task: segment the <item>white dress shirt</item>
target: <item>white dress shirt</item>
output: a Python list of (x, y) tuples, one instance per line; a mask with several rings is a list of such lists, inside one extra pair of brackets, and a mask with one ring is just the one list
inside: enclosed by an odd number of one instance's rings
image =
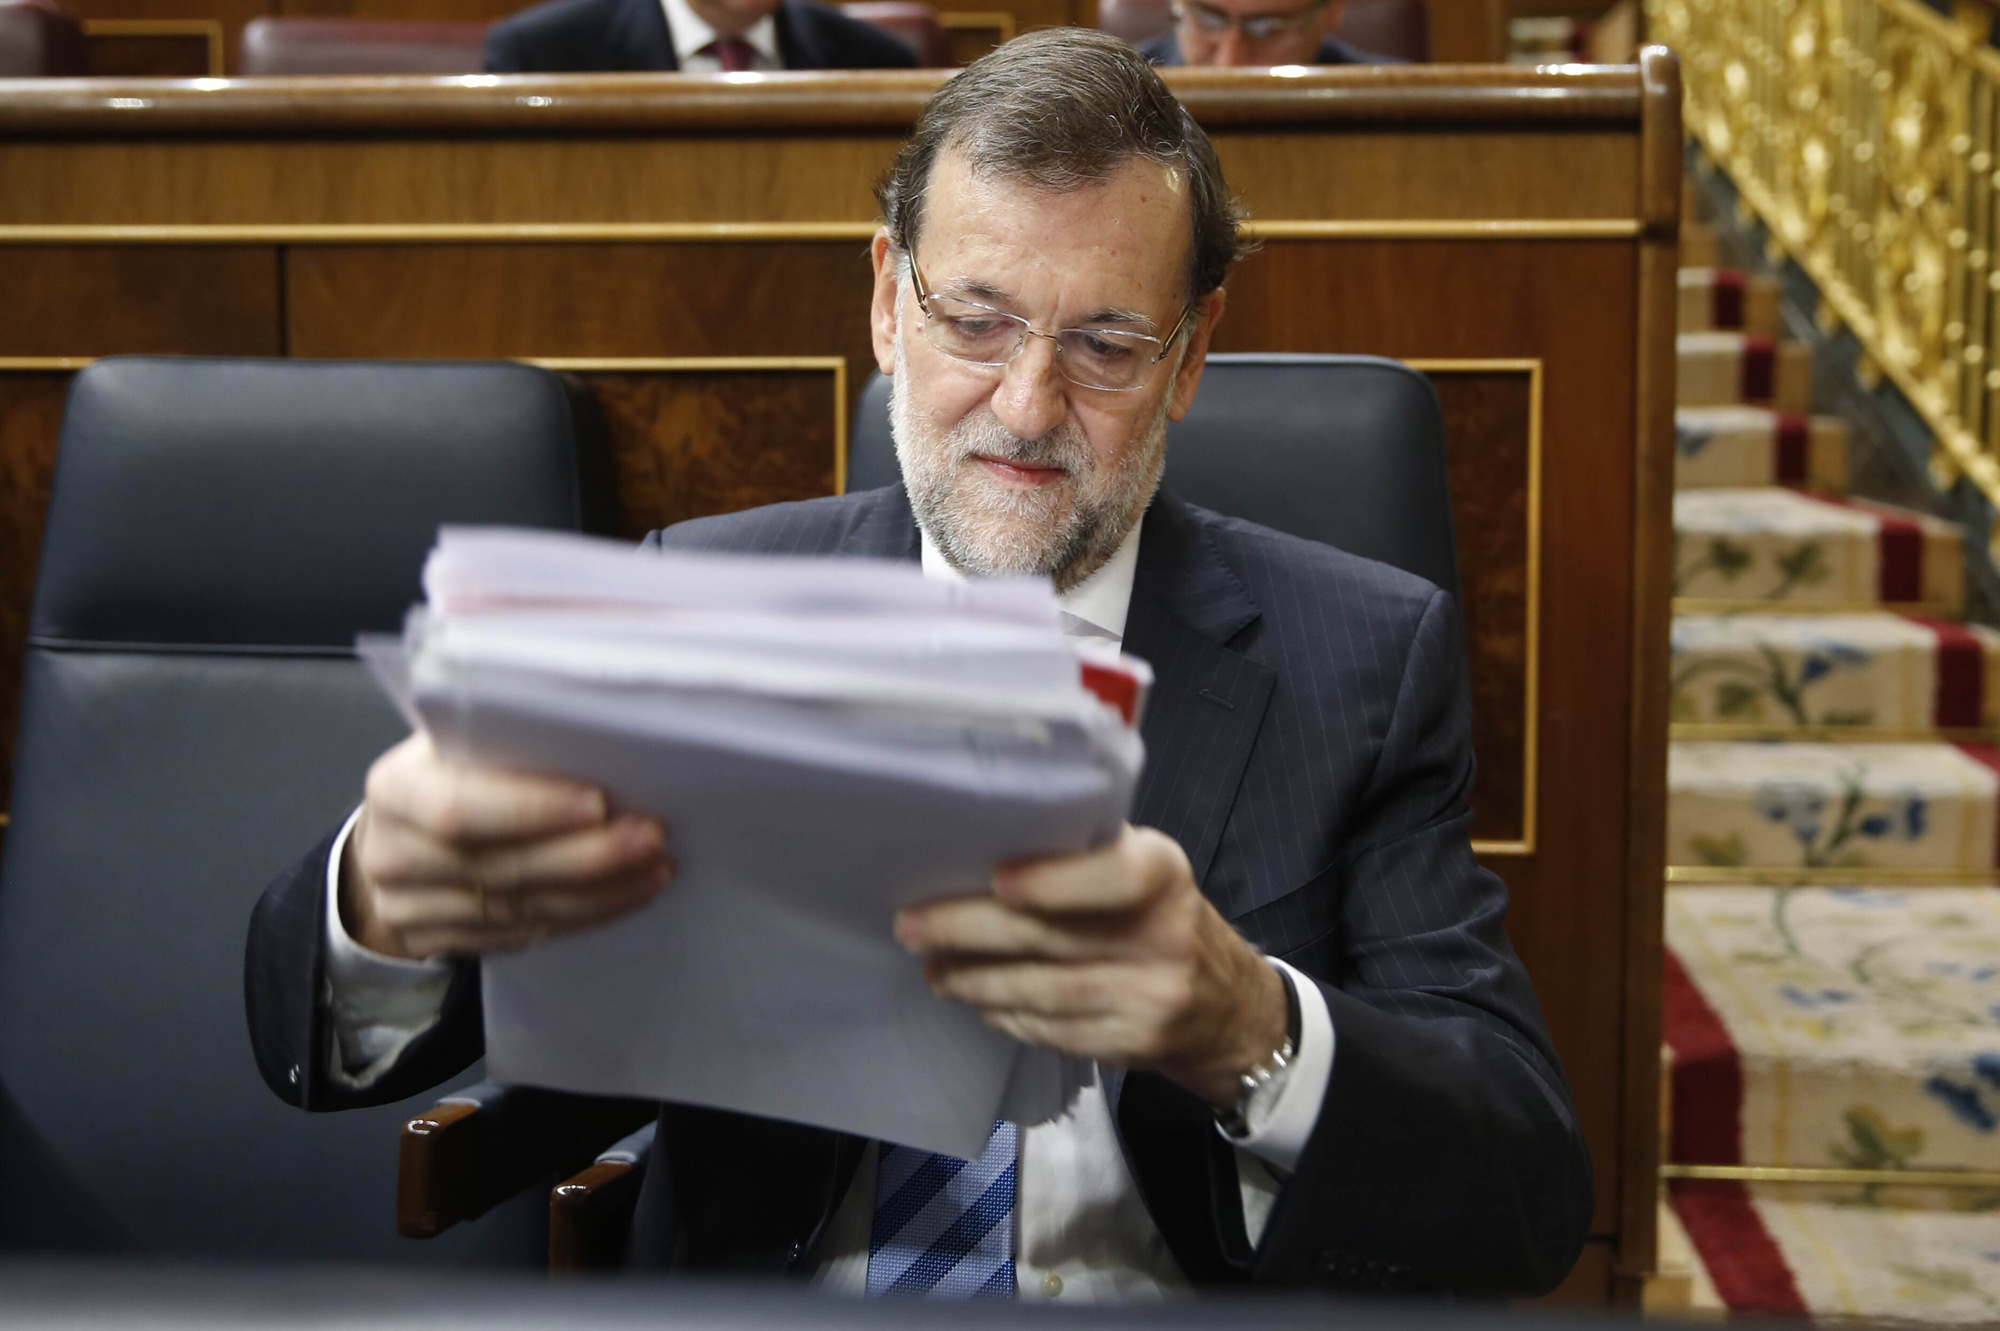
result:
[[(705, 49), (719, 38), (717, 31), (693, 9), (687, 0), (661, 0), (680, 72), (711, 73), (722, 71), (719, 58)], [(778, 45), (775, 15), (768, 15), (740, 35), (753, 51), (751, 71), (776, 71), (785, 68)]]
[[(1089, 1082), (1065, 1115), (1021, 1130), (1014, 1261), (1021, 1299), (1103, 1301), (1166, 1296), (1189, 1287), (1144, 1205), (1120, 1147), (1108, 1100), (1094, 1068)], [(437, 1021), (451, 973), (446, 961), (401, 961), (366, 950), (348, 936), (338, 919), (338, 867), (353, 817), (334, 844), (327, 868), (327, 994), (335, 1036), (330, 1073), (341, 1083), (363, 1087), (391, 1066), (404, 1048)], [(1335, 1034), (1324, 997), (1311, 979), (1274, 960), (1289, 973), (1301, 1003), (1301, 1034), (1295, 1060), (1275, 1100), (1235, 1145), (1247, 1235), (1257, 1243), (1280, 1188), (1278, 1178), (1294, 1168), (1317, 1120), (1333, 1065)], [(877, 1151), (870, 1145), (815, 1255), (817, 1283), (831, 1291), (860, 1295), (865, 1292)], [(1141, 535), (1136, 527), (1110, 560), (1091, 577), (1059, 598), (1066, 634), (1122, 643)], [(933, 578), (960, 578), (925, 534), (922, 544), (922, 570)]]

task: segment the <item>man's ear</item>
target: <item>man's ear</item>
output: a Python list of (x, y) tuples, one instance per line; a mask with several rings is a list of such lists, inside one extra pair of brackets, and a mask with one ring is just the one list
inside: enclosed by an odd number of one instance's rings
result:
[(899, 287), (898, 278), (901, 267), (897, 252), (886, 229), (878, 228), (871, 243), (870, 254), (874, 277), (870, 319), (871, 340), (880, 371), (886, 375), (894, 375)]
[(1219, 288), (1201, 300), (1187, 332), (1187, 347), (1176, 372), (1168, 415), (1172, 422), (1180, 422), (1190, 409), (1202, 376), (1214, 329), (1222, 317), (1226, 302), (1225, 290)]

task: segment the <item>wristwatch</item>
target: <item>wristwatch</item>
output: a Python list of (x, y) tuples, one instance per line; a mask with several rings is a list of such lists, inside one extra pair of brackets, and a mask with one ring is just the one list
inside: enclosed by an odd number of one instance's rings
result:
[(1226, 1135), (1235, 1138), (1244, 1138), (1267, 1120), (1281, 1093), (1297, 1051), (1302, 1022), (1300, 1002), (1293, 978), (1283, 967), (1274, 967), (1284, 985), (1287, 1007), (1287, 1032), (1283, 1044), (1241, 1076), (1237, 1098), (1230, 1110), (1215, 1110), (1218, 1124)]

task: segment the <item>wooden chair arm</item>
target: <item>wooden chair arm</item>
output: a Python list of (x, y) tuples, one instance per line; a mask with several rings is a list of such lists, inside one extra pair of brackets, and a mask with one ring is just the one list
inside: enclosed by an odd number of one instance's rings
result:
[(425, 1114), (407, 1121), (400, 1132), (396, 1227), (400, 1236), (430, 1239), (460, 1222), (473, 1220), (524, 1189), (571, 1172), (611, 1141), (650, 1121), (658, 1107), (647, 1102), (580, 1097), (539, 1090), (483, 1084), (446, 1098)]
[(481, 1106), (470, 1103), (438, 1103), (425, 1115), (406, 1121), (400, 1135), (396, 1227), (398, 1234), (411, 1238), (431, 1238), (465, 1218), (477, 1165), (479, 1126), (474, 1120)]
[(620, 1263), (651, 1151), (654, 1125), (649, 1123), (609, 1148), (587, 1168), (552, 1188), (549, 1203), (549, 1267), (551, 1275), (613, 1269)]

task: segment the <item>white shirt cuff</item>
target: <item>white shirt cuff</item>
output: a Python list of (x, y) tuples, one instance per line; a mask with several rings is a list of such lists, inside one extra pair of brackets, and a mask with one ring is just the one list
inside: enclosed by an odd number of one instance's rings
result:
[(1315, 981), (1280, 960), (1266, 958), (1287, 974), (1297, 993), (1301, 1017), (1299, 1044), (1274, 1104), (1240, 1137), (1218, 1130), (1237, 1150), (1238, 1174), (1247, 1236), (1253, 1247), (1258, 1244), (1285, 1177), (1295, 1169), (1316, 1124), (1325, 1098), (1334, 1058), (1335, 1033), (1324, 995)]
[(325, 995), (333, 1030), (328, 1071), (337, 1083), (358, 1089), (368, 1086), (388, 1070), (409, 1044), (437, 1023), (453, 975), (450, 963), (436, 960), (403, 960), (374, 952), (357, 943), (342, 925), (339, 907), (340, 868), (345, 848), (359, 815), (359, 809), (347, 820), (333, 844), (326, 868), (325, 951)]

